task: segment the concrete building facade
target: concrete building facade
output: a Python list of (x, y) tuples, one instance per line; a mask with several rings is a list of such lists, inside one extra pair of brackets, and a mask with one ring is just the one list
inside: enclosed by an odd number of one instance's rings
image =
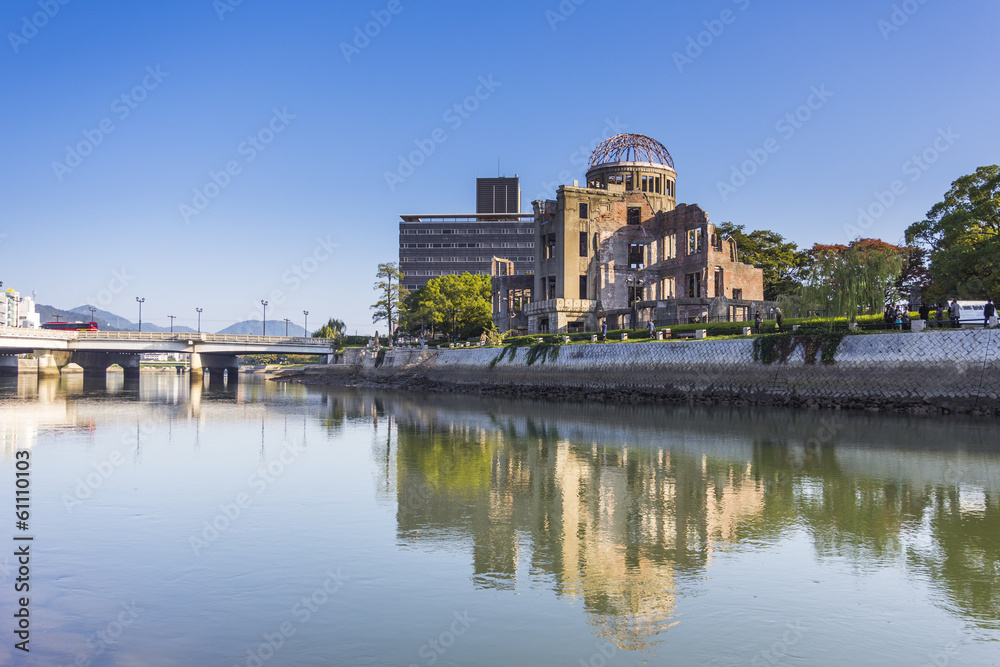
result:
[[(670, 153), (658, 142), (642, 135), (624, 134), (610, 138), (597, 147), (591, 157), (585, 187), (565, 185), (558, 189), (556, 199), (533, 201), (535, 232), (533, 299), (522, 307), (528, 333), (596, 331), (604, 320), (610, 328), (636, 328), (652, 321), (658, 326), (699, 321), (740, 321), (752, 318), (755, 310), (770, 307), (763, 300), (763, 270), (740, 262), (735, 240), (721, 237), (700, 206), (676, 204), (676, 173)], [(503, 316), (497, 305), (511, 301), (500, 281), (494, 280), (494, 322), (502, 331), (510, 318)]]
[(477, 179), (476, 214), (459, 214), (401, 215), (399, 226), (399, 267), (404, 275), (401, 285), (411, 291), (424, 287), (431, 278), (447, 275), (460, 275), (466, 272), (475, 275), (491, 275), (491, 262), (495, 256), (502, 256), (513, 262), (512, 275), (530, 275), (534, 269), (534, 214), (519, 212), (520, 198), (517, 176)]

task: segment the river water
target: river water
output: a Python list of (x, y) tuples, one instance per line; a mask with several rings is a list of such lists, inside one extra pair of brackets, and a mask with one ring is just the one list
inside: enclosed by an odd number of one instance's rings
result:
[[(0, 664), (129, 666), (250, 665), (1000, 665), (1000, 465), (996, 421), (954, 417), (926, 419), (843, 413), (713, 408), (592, 406), (311, 387), (250, 380), (231, 385), (191, 385), (184, 376), (144, 376), (139, 380), (4, 380), (0, 387), (5, 546), (0, 557)], [(15, 649), (16, 566), (12, 537), (30, 535), (30, 654)], [(15, 452), (30, 452), (30, 528), (14, 528)]]

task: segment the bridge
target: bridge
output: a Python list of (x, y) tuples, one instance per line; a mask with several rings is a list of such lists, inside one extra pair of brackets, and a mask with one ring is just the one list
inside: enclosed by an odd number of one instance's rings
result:
[(104, 374), (109, 366), (116, 364), (122, 367), (127, 375), (138, 375), (140, 354), (149, 353), (185, 354), (189, 356), (192, 377), (201, 377), (206, 368), (214, 378), (222, 378), (222, 371), (229, 370), (233, 379), (238, 368), (237, 357), (246, 354), (289, 354), (324, 355), (328, 359), (335, 352), (332, 340), (316, 338), (195, 333), (78, 331), (64, 331), (0, 327), (0, 359), (0, 371), (17, 374), (17, 354), (31, 354), (38, 359), (38, 375), (58, 375), (60, 368), (73, 362), (83, 368), (85, 374)]

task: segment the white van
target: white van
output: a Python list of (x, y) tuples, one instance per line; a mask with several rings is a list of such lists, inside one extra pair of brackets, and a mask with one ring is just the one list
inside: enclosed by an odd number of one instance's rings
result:
[(986, 301), (957, 300), (957, 303), (960, 309), (960, 326), (966, 327), (977, 326), (982, 326), (984, 322), (984, 310), (986, 305)]

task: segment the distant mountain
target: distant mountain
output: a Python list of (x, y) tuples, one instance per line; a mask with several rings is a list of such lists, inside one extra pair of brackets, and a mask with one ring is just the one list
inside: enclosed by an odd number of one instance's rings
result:
[[(223, 334), (250, 335), (262, 335), (262, 324), (260, 320), (247, 320), (227, 327), (216, 333)], [(284, 320), (267, 320), (266, 332), (268, 335), (285, 336), (286, 324)], [(306, 335), (303, 327), (290, 322), (288, 322), (288, 336), (302, 337)]]
[[(36, 309), (43, 323), (55, 321), (57, 316), (63, 322), (84, 322), (97, 321), (99, 330), (110, 331), (138, 331), (138, 325), (129, 320), (114, 313), (96, 308), (92, 320), (88, 305), (80, 306), (69, 310), (65, 310), (42, 304), (36, 304)], [(143, 331), (154, 332), (169, 332), (170, 328), (143, 321)], [(195, 332), (196, 330), (183, 325), (174, 325), (173, 332), (186, 333)]]
[[(41, 304), (36, 304), (36, 311), (40, 314), (42, 323), (56, 320), (57, 314), (63, 322), (82, 322), (97, 321), (100, 330), (109, 331), (138, 331), (137, 324), (112, 312), (96, 309), (92, 320), (88, 304), (68, 310), (64, 310)], [(261, 320), (247, 320), (230, 326), (216, 333), (225, 334), (250, 335), (262, 335)], [(267, 334), (285, 336), (285, 320), (267, 320)], [(171, 328), (153, 324), (144, 320), (142, 326), (143, 332), (169, 332)], [(299, 337), (306, 336), (304, 327), (288, 322), (288, 335)], [(197, 330), (183, 325), (175, 325), (173, 329), (174, 333), (193, 333)]]

